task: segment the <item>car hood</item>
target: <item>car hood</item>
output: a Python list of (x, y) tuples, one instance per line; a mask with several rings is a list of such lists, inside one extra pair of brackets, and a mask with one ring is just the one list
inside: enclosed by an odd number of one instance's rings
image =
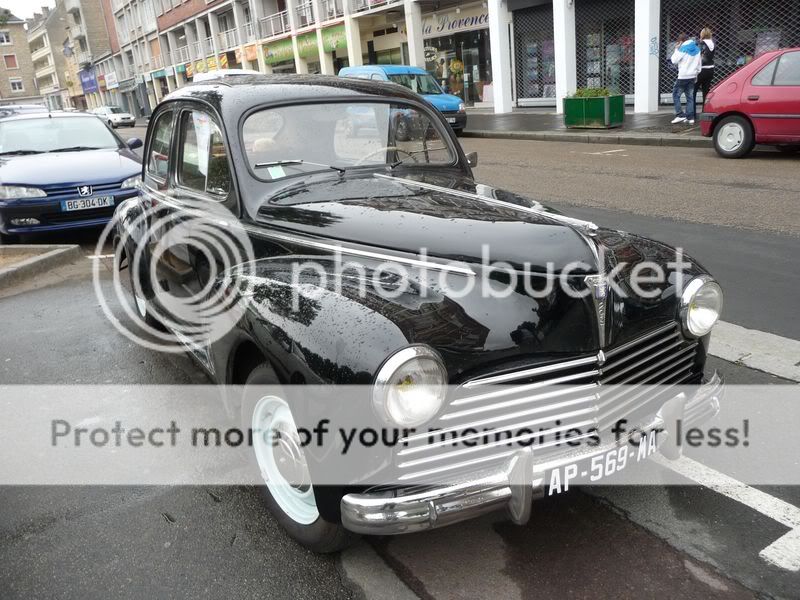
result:
[(464, 101), (460, 97), (448, 94), (430, 94), (422, 96), (440, 111), (447, 112), (458, 111), (460, 104)]
[(549, 267), (555, 272), (561, 272), (567, 264), (576, 261), (586, 265), (582, 272), (596, 272), (597, 265), (593, 249), (576, 224), (561, 220), (557, 214), (518, 198), (506, 201), (474, 194), (474, 183), (470, 192), (468, 180), (431, 177), (415, 180), (377, 175), (359, 177), (348, 176), (331, 183), (330, 179), (315, 184), (287, 187), (259, 207), (256, 219), (263, 224), (289, 232), (317, 236), (380, 249), (421, 254), (446, 260), (480, 263), (484, 260), (510, 263), (514, 268), (545, 272)]
[(59, 186), (88, 183), (97, 184), (116, 182), (141, 172), (141, 163), (136, 154), (126, 149), (104, 149), (78, 152), (65, 152), (0, 158), (0, 183), (11, 185), (24, 185), (43, 188), (50, 186)]
[(134, 116), (129, 113), (113, 113), (107, 116), (113, 120), (114, 119), (125, 119), (134, 118), (132, 117)]

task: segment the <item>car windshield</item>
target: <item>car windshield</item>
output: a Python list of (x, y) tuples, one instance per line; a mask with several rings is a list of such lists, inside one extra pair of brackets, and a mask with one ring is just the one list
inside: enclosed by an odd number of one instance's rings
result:
[(425, 95), (434, 95), (443, 94), (442, 90), (432, 75), (426, 73), (424, 74), (392, 74), (388, 75), (390, 81), (397, 83), (417, 93)]
[(120, 114), (124, 112), (121, 108), (115, 106), (105, 107), (105, 112), (115, 114)]
[(426, 112), (409, 105), (394, 103), (365, 102), (361, 103), (337, 103), (294, 105), (262, 110), (249, 116), (243, 126), (243, 140), (249, 164), (259, 178), (273, 180), (309, 172), (330, 169), (338, 170), (361, 167), (412, 165), (451, 165), (455, 160), (456, 154), (449, 140)]
[(118, 148), (119, 144), (117, 139), (100, 119), (91, 116), (81, 117), (55, 117), (49, 117), (11, 120), (0, 122), (0, 154), (29, 153), (41, 153), (62, 150), (106, 148)]

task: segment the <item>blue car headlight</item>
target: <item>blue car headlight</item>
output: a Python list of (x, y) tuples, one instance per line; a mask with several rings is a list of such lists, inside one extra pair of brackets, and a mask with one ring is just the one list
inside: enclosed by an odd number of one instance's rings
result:
[(141, 175), (138, 174), (128, 178), (121, 183), (121, 189), (138, 188), (142, 182)]
[(46, 197), (46, 193), (42, 189), (33, 187), (6, 185), (0, 185), (0, 199), (34, 198)]
[(458, 112), (462, 112), (462, 113), (466, 111), (465, 103), (461, 102), (458, 107)]

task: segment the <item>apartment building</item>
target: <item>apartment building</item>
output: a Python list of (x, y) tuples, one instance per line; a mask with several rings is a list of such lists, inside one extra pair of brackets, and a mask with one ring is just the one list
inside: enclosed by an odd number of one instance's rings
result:
[[(78, 83), (84, 97), (81, 108), (95, 108), (103, 104), (100, 91), (96, 67), (96, 61), (110, 52), (110, 43), (105, 21), (101, 7), (101, 0), (57, 0), (57, 8), (65, 13), (64, 27), (66, 35), (65, 46), (68, 66), (73, 67), (73, 63), (77, 64)], [(70, 83), (68, 87), (75, 85), (72, 79), (68, 77)]]
[(63, 4), (58, 4), (52, 9), (43, 6), (41, 13), (37, 13), (26, 22), (27, 30), (27, 40), (33, 63), (35, 85), (49, 108), (56, 109), (72, 106), (70, 94), (66, 86), (66, 66), (64, 52), (67, 39), (66, 26), (66, 15)]
[(2, 57), (0, 64), (0, 105), (23, 103), (38, 103), (42, 100), (35, 85), (33, 64), (25, 30), (25, 21), (4, 9), (0, 7), (0, 14), (4, 15), (3, 23), (0, 27), (0, 50)]

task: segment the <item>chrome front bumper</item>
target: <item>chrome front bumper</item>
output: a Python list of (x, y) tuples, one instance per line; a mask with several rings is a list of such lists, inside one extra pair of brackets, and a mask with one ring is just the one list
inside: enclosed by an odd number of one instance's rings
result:
[[(391, 491), (379, 493), (349, 494), (342, 498), (340, 507), (344, 527), (356, 533), (376, 535), (402, 534), (444, 526), (504, 508), (508, 510), (511, 520), (519, 524), (525, 524), (530, 517), (532, 500), (545, 494), (545, 473), (555, 468), (580, 460), (588, 459), (629, 443), (633, 435), (654, 430), (664, 431), (666, 425), (679, 416), (686, 425), (697, 425), (713, 417), (718, 413), (724, 385), (720, 376), (715, 373), (706, 383), (700, 386), (692, 398), (677, 397), (667, 402), (651, 421), (639, 427), (638, 432), (631, 432), (612, 443), (592, 448), (582, 448), (571, 454), (544, 462), (536, 462), (530, 448), (523, 449), (501, 464), (490, 469), (473, 472), (444, 486), (404, 492), (401, 496)], [(680, 414), (669, 414), (676, 409)]]

